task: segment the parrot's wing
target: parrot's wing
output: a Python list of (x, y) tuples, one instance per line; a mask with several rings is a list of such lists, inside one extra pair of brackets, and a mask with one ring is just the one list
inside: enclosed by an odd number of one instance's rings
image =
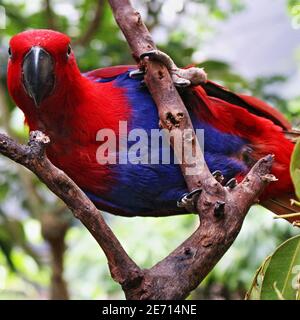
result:
[[(221, 86), (211, 81), (207, 81), (204, 85), (203, 83), (202, 86), (208, 96), (215, 97), (235, 105), (242, 107), (246, 109), (250, 112), (254, 114), (271, 120), (274, 124), (278, 125), (284, 129), (284, 130), (291, 131), (291, 125), (285, 117), (277, 110), (266, 103), (255, 97), (240, 94), (236, 94)], [(102, 68), (98, 69), (87, 72), (84, 75), (89, 78), (95, 80), (104, 79), (108, 79), (113, 78), (130, 70), (136, 69), (138, 67), (134, 65), (121, 65), (117, 66)]]
[(116, 77), (130, 70), (135, 69), (138, 67), (134, 65), (119, 65), (121, 66), (116, 66), (101, 68), (97, 69), (84, 73), (84, 77), (85, 76), (93, 80), (106, 79), (108, 79)]
[(277, 110), (266, 103), (262, 101), (257, 98), (251, 96), (236, 94), (217, 84), (213, 82), (209, 81), (202, 86), (208, 96), (218, 98), (235, 105), (245, 108), (250, 112), (254, 114), (271, 120), (275, 124), (281, 127), (286, 130), (290, 130), (291, 126), (287, 119)]

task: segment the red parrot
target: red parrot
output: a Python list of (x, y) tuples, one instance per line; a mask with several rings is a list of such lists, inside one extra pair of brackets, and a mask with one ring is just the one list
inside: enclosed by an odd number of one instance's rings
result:
[[(26, 122), (31, 130), (41, 130), (50, 137), (51, 143), (47, 150), (47, 154), (51, 162), (68, 174), (82, 189), (98, 208), (115, 214), (127, 216), (158, 216), (189, 213), (188, 209), (177, 205), (178, 199), (188, 192), (179, 165), (175, 163), (166, 164), (132, 163), (121, 164), (120, 162), (99, 164), (96, 152), (103, 142), (97, 141), (97, 132), (101, 129), (107, 129), (119, 136), (119, 122), (127, 120), (127, 130), (142, 129), (149, 133), (154, 129), (159, 129), (159, 120), (156, 106), (142, 80), (130, 74), (137, 66), (121, 66), (99, 69), (85, 73), (79, 71), (69, 37), (61, 33), (49, 30), (30, 30), (16, 35), (10, 40), (7, 84), (10, 95), (25, 115)], [(276, 213), (280, 214), (296, 212), (289, 202), (290, 194), (294, 191), (289, 172), (289, 164), (294, 145), (287, 137), (286, 133), (291, 131), (291, 126), (279, 112), (265, 103), (253, 97), (233, 93), (210, 81), (206, 81), (198, 85), (193, 85), (179, 91), (188, 110), (195, 129), (204, 129), (204, 157), (211, 172), (221, 172), (226, 183), (234, 178), (240, 181), (249, 171), (255, 162), (270, 153), (275, 156), (272, 172), (279, 180), (270, 184), (261, 196), (262, 203)], [(122, 154), (117, 152), (117, 159), (123, 158)]]

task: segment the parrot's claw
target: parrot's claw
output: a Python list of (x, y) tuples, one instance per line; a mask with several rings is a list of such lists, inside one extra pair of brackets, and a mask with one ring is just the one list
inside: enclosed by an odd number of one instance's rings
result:
[(133, 70), (129, 72), (129, 77), (135, 79), (143, 79), (145, 74), (145, 71), (140, 69), (135, 69), (137, 70)]
[(215, 204), (214, 212), (214, 216), (220, 218), (224, 215), (225, 202), (224, 201), (220, 201), (218, 200)]
[(140, 55), (140, 58), (141, 60), (147, 57), (150, 59), (155, 60), (160, 60), (156, 57), (160, 57), (159, 50), (152, 50), (145, 52)]
[(232, 189), (236, 187), (237, 185), (238, 184), (236, 179), (234, 178), (230, 179), (226, 184), (225, 187), (229, 187), (227, 188)]
[(238, 184), (236, 179), (234, 178), (233, 178), (226, 182), (226, 185), (224, 181), (224, 176), (223, 176), (221, 171), (219, 170), (217, 170), (212, 173), (212, 174), (215, 179), (222, 185), (228, 188), (231, 189), (235, 188), (237, 185)]
[(221, 171), (219, 170), (217, 170), (212, 173), (212, 174), (215, 179), (220, 183), (222, 184), (223, 180), (224, 180), (224, 176), (223, 176)]
[(140, 57), (141, 60), (147, 57), (151, 60), (159, 61), (167, 68), (170, 73), (175, 86), (180, 87), (185, 87), (197, 85), (207, 82), (207, 75), (203, 69), (204, 68), (192, 67), (185, 69), (178, 68), (172, 59), (165, 53), (159, 50), (153, 50), (143, 53)]
[(192, 212), (196, 210), (196, 202), (198, 197), (202, 191), (202, 189), (198, 188), (189, 193), (183, 194), (179, 200), (177, 202), (177, 207), (181, 208), (185, 208), (188, 212)]
[(172, 71), (171, 73), (172, 79), (175, 86), (181, 88), (189, 87), (191, 85), (191, 81), (187, 79), (182, 78), (176, 75), (177, 74), (172, 74)]

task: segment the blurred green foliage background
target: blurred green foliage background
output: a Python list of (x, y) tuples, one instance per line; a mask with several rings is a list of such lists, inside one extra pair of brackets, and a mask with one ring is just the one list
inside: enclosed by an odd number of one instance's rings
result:
[[(104, 254), (90, 235), (72, 216), (62, 203), (28, 171), (0, 156), (0, 299), (47, 299), (52, 298), (91, 299), (124, 298), (121, 288), (111, 279)], [(199, 62), (205, 67), (210, 79), (215, 80), (236, 91), (250, 93), (267, 101), (281, 110), (296, 126), (299, 122), (300, 95), (286, 96), (279, 87), (289, 80), (287, 75), (274, 73), (249, 79), (237, 72), (234, 67), (223, 61), (205, 57), (198, 61), (197, 56), (208, 40), (233, 17), (247, 10), (247, 1), (237, 0), (153, 0), (135, 0), (134, 5), (141, 13), (160, 48), (172, 56), (178, 65), (186, 65)], [(23, 116), (8, 96), (6, 86), (6, 67), (8, 43), (11, 36), (28, 28), (52, 28), (71, 35), (78, 63), (82, 71), (111, 65), (132, 63), (130, 52), (105, 0), (38, 0), (34, 1), (12, 0), (0, 0), (0, 5), (6, 10), (6, 28), (0, 31), (0, 129), (22, 141), (26, 141), (29, 132), (23, 124)], [(287, 222), (272, 219), (272, 214), (257, 206), (252, 208), (237, 240), (216, 267), (190, 298), (199, 299), (242, 299), (249, 286), (256, 269), (267, 255), (281, 242), (297, 232)], [(162, 218), (124, 218), (105, 214), (106, 219), (130, 255), (140, 266), (147, 268), (157, 262), (183, 241), (197, 227), (197, 218), (193, 216)], [(300, 4), (298, 0), (281, 1), (283, 9), (290, 18), (291, 28), (298, 28), (300, 24)], [(258, 10), (261, 2), (256, 0)]]

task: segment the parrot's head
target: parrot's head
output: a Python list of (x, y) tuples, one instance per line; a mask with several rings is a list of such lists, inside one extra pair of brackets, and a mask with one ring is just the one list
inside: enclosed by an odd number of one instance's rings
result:
[(27, 114), (29, 109), (35, 109), (51, 103), (56, 103), (54, 97), (62, 96), (65, 85), (74, 82), (76, 77), (80, 77), (80, 73), (76, 64), (75, 58), (70, 45), (70, 41), (69, 37), (61, 33), (55, 31), (41, 29), (43, 30), (31, 30), (20, 33), (16, 35), (11, 39), (9, 49), (8, 77), (7, 78), (9, 91), (12, 97), (20, 108)]

